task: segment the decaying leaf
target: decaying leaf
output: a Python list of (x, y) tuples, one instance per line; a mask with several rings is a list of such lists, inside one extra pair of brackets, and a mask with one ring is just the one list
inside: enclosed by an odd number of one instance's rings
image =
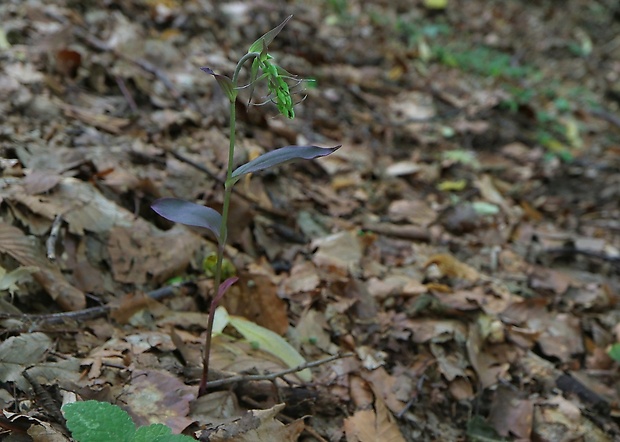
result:
[(68, 283), (60, 271), (46, 260), (40, 248), (35, 245), (29, 238), (25, 236), (21, 230), (5, 223), (0, 223), (0, 251), (9, 255), (25, 266), (35, 267), (39, 270), (33, 273), (33, 278), (46, 290), (50, 297), (66, 310), (76, 310), (86, 307), (86, 302), (84, 293)]
[(354, 415), (345, 419), (344, 427), (347, 438), (347, 442), (374, 442), (378, 441), (395, 442), (404, 442), (405, 440), (396, 423), (394, 418), (381, 399), (377, 398), (375, 401), (375, 410), (364, 410), (356, 411)]
[(278, 404), (271, 408), (264, 410), (248, 410), (239, 420), (226, 424), (222, 425), (217, 428), (200, 431), (197, 435), (200, 439), (207, 439), (213, 442), (222, 442), (226, 441), (235, 442), (259, 442), (267, 440), (275, 442), (292, 442), (297, 441), (305, 426), (303, 420), (297, 420), (289, 424), (285, 425), (275, 419), (277, 415), (285, 406), (285, 404)]
[(183, 383), (175, 376), (163, 370), (145, 370), (134, 372), (130, 383), (124, 387), (126, 409), (130, 414), (137, 425), (147, 425), (153, 423), (163, 423), (172, 429), (174, 433), (179, 433), (193, 422), (187, 417), (189, 410), (189, 403), (195, 396), (193, 389)]
[(447, 254), (438, 254), (430, 257), (423, 267), (427, 268), (431, 265), (436, 265), (439, 269), (442, 275), (449, 277), (465, 279), (473, 282), (479, 279), (480, 275), (476, 269), (466, 264), (461, 262), (451, 255)]

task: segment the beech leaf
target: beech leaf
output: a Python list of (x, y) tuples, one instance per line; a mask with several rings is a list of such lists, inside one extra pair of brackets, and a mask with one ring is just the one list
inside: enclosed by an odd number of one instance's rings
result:
[(230, 178), (226, 183), (226, 187), (233, 185), (244, 175), (256, 172), (297, 159), (313, 159), (331, 154), (341, 147), (340, 145), (330, 148), (324, 148), (316, 146), (297, 146), (287, 146), (268, 152), (245, 164), (234, 170)]
[(222, 221), (221, 214), (212, 208), (175, 198), (162, 198), (157, 200), (152, 204), (151, 208), (161, 216), (171, 221), (191, 226), (205, 228), (213, 232), (217, 239), (221, 244), (225, 239), (221, 237), (220, 232)]

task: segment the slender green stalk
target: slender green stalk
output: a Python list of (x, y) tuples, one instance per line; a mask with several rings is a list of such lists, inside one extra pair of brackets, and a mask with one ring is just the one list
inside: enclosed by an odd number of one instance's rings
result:
[(239, 61), (234, 72), (232, 79), (233, 85), (237, 86), (238, 77), (242, 68), (243, 64), (248, 60), (260, 57), (260, 53), (256, 52), (249, 52), (244, 55)]
[[(217, 258), (214, 279), (213, 297), (211, 302), (207, 326), (203, 359), (203, 371), (198, 393), (198, 398), (207, 393), (211, 340), (212, 341), (213, 324), (215, 315), (215, 311), (220, 300), (219, 292), (222, 281), (222, 269), (225, 247), (227, 239), (227, 224), (232, 190), (232, 186), (225, 187), (222, 212), (221, 214), (220, 237), (218, 244)], [(229, 124), (230, 128), (229, 141), (229, 151), (226, 178), (225, 183), (230, 180), (233, 170), (234, 162), (233, 164), (236, 138), (236, 105), (235, 100), (231, 100), (229, 112)], [(256, 53), (249, 53), (242, 57), (237, 65), (232, 81), (235, 88), (237, 87), (237, 79), (244, 62), (259, 55)]]

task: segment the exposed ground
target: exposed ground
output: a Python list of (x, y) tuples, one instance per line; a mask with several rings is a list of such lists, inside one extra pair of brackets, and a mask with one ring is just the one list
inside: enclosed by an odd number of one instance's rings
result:
[[(620, 113), (620, 10), (615, 0), (523, 1), (450, 0), (445, 9), (430, 10), (419, 1), (249, 1), (171, 0), (15, 1), (0, 3), (0, 138), (1, 160), (0, 399), (4, 440), (67, 440), (57, 408), (63, 401), (95, 399), (115, 403), (130, 412), (137, 425), (164, 422), (175, 431), (215, 441), (214, 429), (239, 432), (231, 440), (260, 440), (434, 441), (481, 440), (620, 441)], [(265, 90), (257, 90), (256, 106), (238, 101), (239, 137), (236, 161), (240, 163), (276, 147), (293, 144), (344, 145), (334, 155), (312, 162), (290, 164), (239, 182), (233, 207), (228, 266), (241, 278), (222, 302), (229, 314), (244, 317), (285, 337), (309, 361), (353, 353), (312, 369), (311, 383), (289, 375), (289, 383), (257, 381), (230, 384), (196, 400), (211, 282), (208, 258), (216, 248), (208, 234), (167, 223), (149, 208), (158, 197), (173, 196), (219, 207), (228, 140), (226, 101), (213, 78), (198, 69), (203, 65), (228, 76), (251, 42), (292, 13), (294, 17), (269, 48), (276, 61), (294, 75), (317, 81), (297, 83), (296, 120), (279, 117)], [(229, 327), (214, 341), (213, 378), (282, 371), (286, 365)], [(271, 409), (271, 414), (252, 429), (237, 419), (251, 409)]]

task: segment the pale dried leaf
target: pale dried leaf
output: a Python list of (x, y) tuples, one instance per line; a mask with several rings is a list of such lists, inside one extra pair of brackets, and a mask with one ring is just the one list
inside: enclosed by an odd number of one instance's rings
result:
[(56, 268), (43, 258), (44, 254), (40, 248), (35, 245), (31, 239), (25, 236), (21, 230), (6, 223), (0, 223), (0, 252), (7, 253), (21, 264), (27, 266), (37, 267), (38, 271), (33, 273), (34, 278), (60, 306), (67, 310), (76, 310), (85, 308), (86, 302), (84, 293), (69, 284), (65, 279), (63, 274)]
[(406, 442), (394, 418), (380, 398), (375, 399), (375, 411), (371, 410), (362, 410), (358, 411), (351, 417), (345, 419), (344, 426), (347, 439), (347, 442), (375, 442), (379, 441), (386, 442)]

